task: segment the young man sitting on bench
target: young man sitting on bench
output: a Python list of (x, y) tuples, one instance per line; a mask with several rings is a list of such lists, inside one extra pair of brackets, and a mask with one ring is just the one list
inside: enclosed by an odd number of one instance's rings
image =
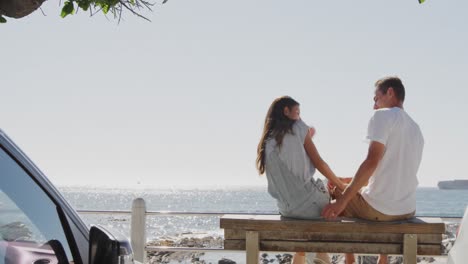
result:
[[(367, 137), (370, 141), (367, 157), (360, 166), (354, 178), (349, 179), (349, 184), (343, 192), (337, 191), (330, 191), (335, 200), (323, 209), (322, 216), (328, 219), (334, 219), (339, 216), (351, 217), (377, 221), (392, 221), (409, 219), (414, 216), (416, 208), (416, 189), (418, 182), (416, 175), (421, 161), (424, 143), (423, 137), (418, 125), (403, 109), (403, 104), (405, 97), (405, 89), (400, 79), (396, 77), (387, 77), (377, 81), (375, 85), (374, 108), (375, 112), (369, 123)], [(350, 264), (355, 262), (353, 254), (346, 254), (346, 263)], [(387, 264), (387, 255), (381, 255), (378, 264)]]

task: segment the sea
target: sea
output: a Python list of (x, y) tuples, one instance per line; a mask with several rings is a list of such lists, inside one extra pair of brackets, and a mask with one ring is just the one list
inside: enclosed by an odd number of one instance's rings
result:
[[(266, 187), (254, 187), (168, 188), (140, 189), (79, 187), (59, 187), (64, 196), (76, 210), (131, 210), (132, 202), (135, 198), (144, 198), (148, 211), (204, 212), (223, 213), (249, 213), (278, 214), (275, 200), (267, 192)], [(219, 227), (219, 216), (153, 216), (149, 215), (146, 220), (147, 230), (146, 236), (148, 241), (188, 234), (198, 235), (203, 234), (210, 236), (222, 236), (222, 231)], [(417, 188), (417, 216), (453, 218), (461, 218), (468, 205), (468, 190), (440, 190), (436, 188)], [(130, 215), (114, 214), (82, 214), (83, 218), (87, 224), (100, 224), (121, 231), (125, 236), (130, 236)]]

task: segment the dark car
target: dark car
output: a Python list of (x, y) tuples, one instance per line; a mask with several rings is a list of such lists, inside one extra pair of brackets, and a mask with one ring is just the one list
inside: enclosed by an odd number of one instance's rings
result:
[(45, 264), (50, 263), (103, 264), (110, 263), (115, 264), (134, 263), (132, 250), (129, 241), (114, 231), (111, 232), (104, 228), (99, 226), (88, 227), (55, 187), (24, 153), (20, 150), (4, 132), (0, 130), (0, 264)]

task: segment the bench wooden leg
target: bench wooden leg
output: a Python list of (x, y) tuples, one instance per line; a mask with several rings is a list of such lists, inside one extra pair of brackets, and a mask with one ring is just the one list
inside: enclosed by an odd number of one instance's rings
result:
[(403, 262), (405, 264), (416, 264), (417, 262), (417, 235), (415, 234), (406, 234), (404, 235)]
[(259, 240), (259, 236), (258, 232), (254, 231), (246, 231), (246, 263), (249, 264), (258, 264), (259, 260), (259, 244), (260, 246)]

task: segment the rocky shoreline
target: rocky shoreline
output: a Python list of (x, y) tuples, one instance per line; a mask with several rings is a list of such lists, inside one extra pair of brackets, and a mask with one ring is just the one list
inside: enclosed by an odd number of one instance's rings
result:
[[(223, 253), (212, 253), (184, 251), (177, 252), (167, 251), (160, 251), (156, 252), (147, 252), (147, 263), (152, 264), (161, 263), (165, 264), (178, 263), (185, 263), (204, 264), (213, 263), (226, 264), (243, 263), (243, 256), (239, 252), (239, 258), (226, 258)], [(167, 236), (148, 242), (147, 246), (189, 247), (200, 248), (223, 248), (223, 238), (220, 236), (214, 236), (206, 234), (183, 233), (176, 236)], [(446, 232), (443, 236), (442, 246), (444, 256), (452, 247), (456, 238), (456, 233), (459, 223), (446, 223)], [(261, 258), (261, 263), (265, 264), (269, 263), (290, 264), (292, 260), (292, 255), (287, 253), (262, 253)], [(377, 260), (377, 256), (358, 256), (357, 263), (364, 264), (374, 264)], [(418, 263), (443, 263), (439, 258), (429, 257), (418, 257)], [(331, 256), (333, 264), (339, 264), (344, 263), (344, 256), (341, 254), (334, 254)], [(390, 263), (395, 264), (403, 263), (402, 257), (398, 256), (391, 256)]]
[[(147, 246), (185, 247), (204, 248), (223, 248), (223, 239), (219, 236), (211, 236), (204, 234), (183, 233), (173, 237), (164, 237), (147, 243)], [(178, 263), (207, 263), (200, 258), (206, 254), (202, 252), (181, 251), (179, 252), (167, 251), (159, 251), (157, 252), (147, 252), (147, 263), (153, 264), (160, 263), (169, 263), (173, 262)]]

